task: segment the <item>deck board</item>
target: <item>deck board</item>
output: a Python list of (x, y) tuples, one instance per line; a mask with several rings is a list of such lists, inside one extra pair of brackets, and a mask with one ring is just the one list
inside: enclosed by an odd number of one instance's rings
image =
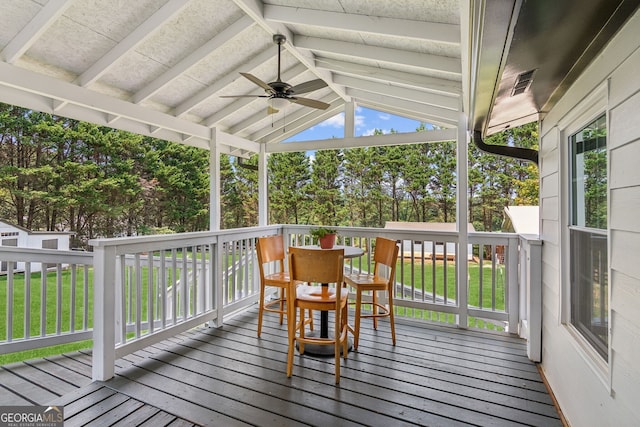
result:
[(232, 426), (249, 425), (263, 426), (280, 425), (461, 426), (466, 425), (489, 426), (562, 426), (557, 412), (535, 365), (526, 358), (526, 345), (522, 340), (504, 335), (463, 330), (426, 323), (400, 322), (396, 325), (397, 345), (392, 347), (388, 322), (381, 322), (375, 332), (370, 322), (363, 322), (358, 351), (352, 351), (341, 365), (341, 383), (334, 384), (334, 358), (295, 354), (293, 378), (286, 378), (287, 329), (274, 315), (266, 314), (261, 338), (256, 337), (257, 309), (250, 309), (226, 322), (222, 328), (196, 328), (117, 360), (115, 378), (106, 382), (91, 383), (91, 354), (85, 351), (4, 367), (0, 372), (0, 384), (9, 392), (0, 395), (0, 404), (57, 404), (65, 406), (65, 425), (171, 426), (218, 425)]

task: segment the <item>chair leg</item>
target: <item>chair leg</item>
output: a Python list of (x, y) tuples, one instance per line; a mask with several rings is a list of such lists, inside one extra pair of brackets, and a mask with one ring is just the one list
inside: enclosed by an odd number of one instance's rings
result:
[(309, 321), (310, 331), (314, 331), (314, 325), (313, 318), (313, 314), (311, 309), (308, 310)]
[(358, 289), (356, 292), (356, 303), (355, 324), (353, 333), (354, 337), (354, 341), (353, 345), (355, 351), (358, 347), (360, 327), (361, 315), (362, 295), (362, 291)]
[[(336, 384), (340, 383), (340, 359), (342, 347), (341, 346), (341, 338), (342, 332), (341, 327), (341, 308), (338, 306), (335, 313), (334, 339), (334, 345), (335, 367), (335, 376)], [(336, 297), (339, 302), (339, 291), (338, 289)]]
[(373, 303), (372, 307), (373, 321), (373, 326), (374, 330), (377, 330), (378, 314), (379, 313), (377, 297), (377, 291), (373, 290), (372, 293), (372, 299)]
[(348, 328), (349, 330), (348, 321), (348, 302), (343, 310), (341, 330), (341, 334), (343, 354), (344, 359), (346, 360), (348, 355)]
[(288, 349), (287, 366), (287, 377), (292, 377), (293, 362), (295, 342), (296, 331), (297, 327), (296, 311), (292, 304), (287, 300), (288, 309), (287, 311), (288, 333), (288, 341), (289, 345)]
[(389, 312), (390, 324), (392, 339), (392, 343), (394, 347), (396, 344), (395, 326), (394, 319), (393, 295), (393, 290), (388, 291), (388, 308)]
[(280, 317), (280, 325), (284, 324), (283, 323), (284, 314), (285, 308), (285, 303), (286, 295), (285, 288), (281, 288), (280, 291), (279, 301)]
[(260, 288), (259, 310), (258, 318), (259, 316), (258, 323), (257, 336), (260, 337), (261, 333), (263, 316), (264, 310), (264, 303), (265, 287), (263, 283), (261, 283)]
[[(305, 324), (304, 309), (300, 308), (300, 319), (301, 317), (300, 326), (300, 338), (304, 340), (305, 334)], [(298, 349), (300, 354), (304, 354), (304, 344), (301, 340), (298, 343)]]

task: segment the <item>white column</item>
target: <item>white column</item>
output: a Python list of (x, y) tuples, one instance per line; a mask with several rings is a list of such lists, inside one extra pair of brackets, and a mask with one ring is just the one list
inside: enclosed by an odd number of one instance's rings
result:
[(458, 288), (457, 292), (459, 309), (458, 320), (458, 326), (462, 328), (467, 328), (468, 284), (468, 264), (467, 260), (468, 252), (468, 183), (468, 141), (467, 120), (465, 113), (461, 112), (459, 117), (457, 139), (457, 163), (456, 167), (457, 183), (457, 192), (456, 197), (457, 201), (456, 216), (458, 235), (459, 236), (456, 260)]
[(210, 177), (210, 230), (215, 231), (220, 230), (221, 222), (221, 217), (220, 202), (221, 198), (220, 183), (220, 155), (218, 143), (219, 134), (218, 133), (217, 128), (213, 128), (211, 132), (209, 161), (210, 161), (209, 169)]
[(344, 138), (350, 138), (355, 136), (355, 113), (356, 105), (353, 101), (345, 104), (345, 109)]
[(115, 278), (116, 252), (114, 246), (100, 246), (90, 242), (94, 247), (93, 257), (94, 261), (94, 304), (92, 372), (92, 381), (106, 381), (114, 376), (115, 368), (115, 331), (116, 325), (115, 312), (116, 296), (115, 290), (116, 282)]
[(266, 151), (266, 144), (260, 144), (260, 149), (258, 163), (258, 226), (265, 226), (269, 224), (268, 211), (268, 199), (267, 195), (268, 187), (268, 176), (267, 172), (268, 158)]

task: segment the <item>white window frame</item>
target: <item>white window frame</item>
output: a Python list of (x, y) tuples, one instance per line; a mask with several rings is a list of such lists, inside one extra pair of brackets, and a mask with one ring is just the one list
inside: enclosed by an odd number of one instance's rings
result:
[[(560, 132), (560, 145), (561, 197), (562, 202), (560, 219), (562, 224), (561, 235), (562, 258), (561, 269), (561, 297), (560, 318), (563, 325), (573, 339), (572, 343), (581, 357), (596, 375), (607, 389), (611, 392), (611, 377), (610, 364), (612, 359), (611, 344), (611, 282), (608, 287), (608, 313), (609, 323), (608, 362), (604, 359), (579, 331), (571, 324), (571, 258), (570, 247), (571, 207), (572, 199), (571, 184), (571, 162), (570, 137), (604, 114), (608, 128), (607, 141), (607, 177), (610, 177), (609, 132), (610, 116), (608, 106), (609, 80), (607, 80), (594, 89), (581, 101), (574, 106), (558, 123), (558, 128)], [(608, 273), (609, 281), (611, 277), (610, 215), (607, 216)], [(607, 208), (610, 213), (610, 195), (609, 184), (607, 184)]]

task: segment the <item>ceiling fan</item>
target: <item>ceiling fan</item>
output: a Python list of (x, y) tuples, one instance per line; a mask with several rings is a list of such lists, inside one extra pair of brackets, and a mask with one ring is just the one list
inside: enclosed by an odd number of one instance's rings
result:
[(265, 90), (266, 95), (234, 95), (220, 96), (223, 98), (239, 98), (246, 97), (269, 98), (269, 103), (268, 114), (278, 113), (278, 108), (282, 108), (289, 102), (313, 108), (325, 110), (331, 105), (314, 99), (302, 98), (296, 95), (310, 92), (327, 86), (326, 82), (321, 79), (312, 80), (293, 86), (281, 80), (280, 72), (281, 70), (281, 50), (282, 44), (286, 42), (286, 36), (277, 34), (273, 36), (273, 40), (278, 46), (278, 69), (277, 78), (275, 82), (266, 83), (253, 75), (248, 73), (239, 73), (244, 77)]

